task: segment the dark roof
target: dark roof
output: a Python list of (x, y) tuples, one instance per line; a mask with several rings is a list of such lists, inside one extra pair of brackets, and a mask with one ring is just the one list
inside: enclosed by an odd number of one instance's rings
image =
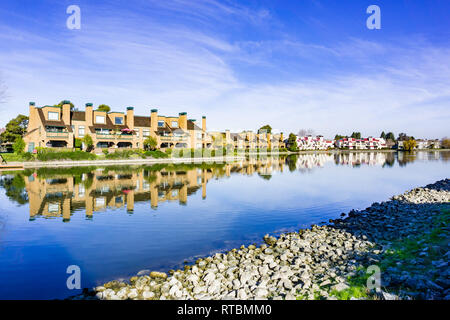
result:
[(134, 126), (139, 127), (150, 127), (151, 119), (150, 117), (142, 116), (134, 116)]
[(124, 129), (128, 129), (128, 126), (126, 125), (121, 125), (113, 124), (110, 118), (109, 117), (105, 117), (106, 121), (106, 124), (96, 124), (96, 123), (91, 126), (89, 126), (90, 131), (93, 133), (95, 133), (95, 129), (98, 128), (114, 130), (115, 129), (119, 130)]
[(41, 121), (44, 126), (52, 126), (65, 127), (68, 131), (69, 132), (73, 132), (72, 128), (70, 125), (66, 125), (63, 120), (46, 120), (44, 115), (42, 109), (37, 109), (38, 113), (39, 116)]
[(72, 114), (72, 121), (85, 121), (85, 112), (83, 111), (73, 111)]
[(197, 126), (193, 121), (189, 120), (187, 122), (187, 129), (190, 130), (203, 130)]

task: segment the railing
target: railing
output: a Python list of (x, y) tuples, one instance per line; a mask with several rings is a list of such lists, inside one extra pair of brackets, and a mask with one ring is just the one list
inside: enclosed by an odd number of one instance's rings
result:
[(68, 139), (69, 137), (69, 133), (67, 132), (62, 132), (46, 131), (46, 136), (50, 138), (61, 138)]
[(104, 139), (111, 140), (131, 140), (133, 139), (133, 135), (115, 134), (100, 134), (98, 133), (95, 135), (97, 140), (106, 140)]
[(187, 141), (188, 139), (188, 137), (184, 136), (160, 136), (160, 140), (163, 141)]

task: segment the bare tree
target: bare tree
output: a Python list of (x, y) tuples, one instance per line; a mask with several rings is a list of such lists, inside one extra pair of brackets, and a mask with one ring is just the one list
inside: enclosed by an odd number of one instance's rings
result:
[(306, 136), (311, 135), (312, 137), (315, 133), (316, 132), (312, 129), (310, 128), (308, 129), (301, 129), (298, 131), (298, 135), (301, 136)]

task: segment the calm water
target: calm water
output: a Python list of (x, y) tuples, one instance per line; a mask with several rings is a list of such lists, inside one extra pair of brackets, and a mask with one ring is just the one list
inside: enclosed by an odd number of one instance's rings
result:
[(63, 298), (81, 292), (66, 289), (66, 270), (69, 265), (78, 265), (81, 269), (81, 287), (91, 287), (113, 279), (129, 277), (144, 269), (166, 271), (205, 255), (261, 240), (263, 235), (298, 229), (333, 218), (353, 208), (363, 209), (375, 201), (382, 201), (405, 190), (449, 177), (450, 152), (421, 152), (411, 155), (372, 152), (335, 155), (315, 154), (275, 159), (250, 160), (227, 165), (156, 165), (149, 167), (126, 167), (43, 169), (3, 173), (0, 177), (0, 299), (40, 299)]

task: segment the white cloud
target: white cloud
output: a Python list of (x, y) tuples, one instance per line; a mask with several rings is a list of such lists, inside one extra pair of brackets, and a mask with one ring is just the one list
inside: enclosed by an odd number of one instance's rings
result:
[[(383, 130), (402, 131), (417, 136), (441, 137), (449, 134), (447, 124), (450, 119), (450, 48), (433, 46), (425, 41), (394, 41), (382, 43), (353, 38), (334, 45), (301, 42), (286, 35), (277, 40), (245, 41), (232, 40), (224, 33), (217, 33), (213, 29), (164, 24), (156, 20), (148, 21), (136, 13), (124, 12), (119, 16), (103, 11), (101, 16), (83, 16), (85, 23), (80, 31), (60, 31), (67, 38), (64, 42), (59, 35), (46, 36), (0, 26), (2, 39), (8, 41), (8, 49), (0, 51), (0, 67), (9, 90), (9, 101), (1, 107), (3, 125), (18, 113), (27, 113), (30, 99), (40, 105), (56, 103), (64, 99), (69, 99), (82, 109), (85, 102), (106, 103), (119, 110), (133, 104), (137, 114), (148, 114), (150, 109), (157, 106), (162, 114), (173, 115), (186, 110), (190, 118), (207, 115), (209, 129), (255, 129), (267, 123), (285, 132), (297, 132), (299, 128), (313, 128), (316, 132), (331, 136), (337, 133), (361, 132), (368, 135), (377, 135)], [(257, 16), (261, 19), (271, 19), (270, 12), (260, 9), (255, 11), (211, 1), (197, 3), (179, 1), (171, 3), (160, 2), (156, 5), (173, 12), (191, 14), (206, 23), (215, 17), (224, 23), (230, 16), (234, 16), (233, 26), (239, 20), (257, 24), (263, 20), (253, 21), (251, 17)]]

